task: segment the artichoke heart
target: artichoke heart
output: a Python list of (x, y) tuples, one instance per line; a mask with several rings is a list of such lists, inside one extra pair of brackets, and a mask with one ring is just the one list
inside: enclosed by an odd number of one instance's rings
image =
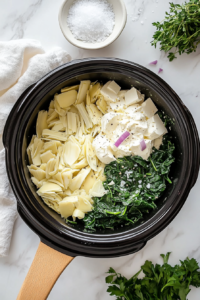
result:
[(97, 166), (98, 160), (96, 156), (95, 152), (91, 143), (89, 139), (87, 137), (86, 144), (86, 158), (88, 163), (92, 170), (97, 171)]
[(103, 96), (100, 96), (96, 103), (98, 109), (104, 114), (106, 114), (107, 110), (108, 106), (107, 108), (107, 103), (104, 98)]
[(89, 191), (89, 195), (92, 197), (102, 197), (107, 193), (106, 190), (105, 190), (101, 180), (99, 178), (94, 184), (91, 190)]
[(76, 221), (76, 218), (81, 219), (83, 219), (85, 217), (85, 213), (84, 213), (80, 210), (79, 209), (75, 209), (72, 215), (74, 221)]
[(75, 206), (78, 202), (78, 197), (76, 196), (69, 196), (71, 197), (66, 197), (60, 202), (59, 203), (59, 208), (61, 215), (63, 218), (67, 218), (72, 215), (75, 209)]
[(78, 203), (76, 204), (76, 208), (85, 213), (93, 210), (91, 209), (93, 208), (91, 204), (86, 197), (82, 196), (78, 196)]
[(58, 95), (55, 95), (55, 98), (58, 103), (61, 109), (62, 108), (67, 108), (74, 104), (77, 98), (77, 91), (75, 90), (71, 90), (69, 91), (68, 91)]
[(44, 129), (42, 133), (42, 137), (55, 140), (61, 141), (65, 141), (67, 140), (67, 136), (66, 133), (58, 132), (47, 129)]
[(85, 101), (86, 99), (86, 95), (88, 90), (90, 86), (91, 81), (89, 80), (84, 80), (86, 81), (81, 81), (78, 93), (77, 98), (76, 104), (79, 104)]
[(37, 193), (40, 195), (45, 194), (43, 193), (47, 194), (45, 193), (61, 192), (62, 190), (62, 189), (59, 185), (52, 183), (47, 183), (45, 184), (39, 189)]
[(76, 191), (74, 190), (80, 189), (81, 186), (83, 182), (89, 173), (91, 169), (89, 168), (91, 167), (86, 167), (88, 168), (83, 169), (79, 172), (77, 176), (76, 176), (72, 179), (71, 179), (69, 183), (69, 187), (71, 191)]
[(79, 85), (73, 85), (75, 86), (68, 87), (61, 89), (61, 93), (67, 92), (73, 90), (74, 90), (78, 91), (79, 87)]
[(87, 105), (86, 108), (90, 118), (91, 119), (93, 124), (96, 125), (101, 125), (101, 120), (103, 116), (102, 112), (99, 110), (95, 104), (89, 104), (91, 105)]
[(90, 90), (89, 92), (90, 94), (91, 103), (95, 103), (99, 94), (100, 94), (100, 83), (97, 82)]
[(40, 138), (41, 138), (42, 134), (42, 132), (43, 130), (48, 128), (47, 119), (47, 111), (43, 111), (45, 110), (41, 111), (38, 114), (38, 116), (36, 126), (37, 137)]
[(90, 118), (86, 110), (84, 103), (80, 103), (82, 104), (77, 104), (76, 106), (79, 112), (85, 123), (86, 127), (87, 128), (85, 129), (92, 128), (92, 123)]
[(27, 152), (29, 163), (28, 169), (31, 175), (31, 180), (37, 189), (37, 193), (43, 200), (45, 204), (65, 218), (71, 217), (75, 220), (84, 218), (85, 214), (93, 209), (93, 201), (92, 197), (105, 194), (104, 187), (100, 188), (100, 184), (106, 178), (103, 174), (104, 170), (104, 166), (97, 157), (92, 145), (93, 140), (101, 131), (101, 121), (103, 116), (107, 110), (107, 104), (101, 90), (103, 86), (98, 81), (82, 80), (79, 84), (62, 88), (60, 93), (56, 93), (50, 103), (47, 111), (43, 110), (39, 111), (36, 123), (36, 133), (32, 136), (31, 141), (27, 148)]
[(70, 166), (74, 164), (77, 160), (81, 151), (79, 146), (75, 143), (71, 141), (69, 141), (65, 143), (63, 149), (63, 159), (65, 164)]
[(40, 155), (40, 156), (42, 163), (48, 163), (49, 160), (53, 158), (55, 159), (56, 156), (53, 154), (51, 150), (49, 150), (47, 151)]

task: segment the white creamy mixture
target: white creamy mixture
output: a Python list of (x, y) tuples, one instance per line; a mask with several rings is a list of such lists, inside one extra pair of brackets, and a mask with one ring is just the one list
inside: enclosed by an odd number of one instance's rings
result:
[[(101, 122), (101, 131), (98, 136), (94, 139), (93, 144), (96, 154), (100, 161), (106, 164), (108, 164), (120, 157), (134, 155), (138, 155), (146, 160), (151, 155), (153, 145), (157, 148), (162, 144), (162, 136), (168, 132), (157, 113), (157, 109), (153, 102), (150, 98), (144, 101), (144, 95), (134, 88), (128, 91), (120, 91), (120, 87), (113, 81), (108, 83), (102, 88), (101, 92), (109, 105), (108, 113), (103, 116)], [(127, 131), (131, 134), (123, 141), (118, 148), (114, 145), (120, 136)], [(141, 140), (144, 140), (146, 145), (146, 149), (142, 151), (141, 148)]]

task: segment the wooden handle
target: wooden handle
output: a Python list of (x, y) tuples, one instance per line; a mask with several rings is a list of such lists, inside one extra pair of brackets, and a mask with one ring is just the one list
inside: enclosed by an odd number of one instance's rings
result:
[(39, 246), (34, 259), (27, 275), (24, 281), (18, 296), (16, 300), (45, 300), (48, 296), (52, 288), (60, 275), (67, 266), (73, 259), (73, 257), (68, 256), (57, 251), (40, 242)]

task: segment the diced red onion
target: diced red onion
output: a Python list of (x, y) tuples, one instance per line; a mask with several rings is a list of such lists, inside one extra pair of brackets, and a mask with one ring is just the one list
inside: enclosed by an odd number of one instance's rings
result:
[(124, 140), (129, 136), (130, 136), (130, 134), (127, 130), (125, 133), (123, 133), (115, 143), (114, 145), (117, 147), (119, 147)]
[(160, 67), (158, 73), (159, 75), (162, 71), (163, 73), (163, 69), (161, 68)]
[(146, 148), (147, 147), (145, 142), (143, 138), (140, 143), (141, 149), (141, 151), (144, 151)]
[(158, 61), (156, 60), (149, 63), (151, 65), (156, 65)]

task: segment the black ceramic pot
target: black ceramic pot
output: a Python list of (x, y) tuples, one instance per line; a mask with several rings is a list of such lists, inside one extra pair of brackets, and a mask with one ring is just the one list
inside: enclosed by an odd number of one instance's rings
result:
[[(43, 243), (63, 253), (71, 256), (106, 257), (112, 257), (130, 254), (139, 250), (144, 247), (148, 240), (152, 238), (160, 232), (170, 223), (180, 210), (187, 198), (198, 177), (200, 157), (199, 138), (195, 123), (189, 111), (174, 91), (158, 76), (144, 67), (131, 62), (118, 59), (106, 58), (90, 58), (70, 62), (56, 69), (28, 88), (17, 101), (9, 116), (4, 130), (3, 141), (6, 151), (6, 162), (9, 179), (17, 200), (17, 205), (19, 213), (28, 226), (38, 235)], [(106, 81), (114, 80), (124, 89), (130, 89), (132, 85), (143, 92), (147, 97), (151, 97), (159, 109), (163, 110), (168, 115), (176, 121), (171, 129), (176, 149), (175, 153), (176, 161), (171, 172), (173, 179), (173, 184), (169, 185), (162, 197), (157, 202), (158, 208), (145, 217), (144, 222), (133, 227), (124, 227), (116, 231), (111, 231), (91, 233), (85, 233), (81, 227), (75, 229), (66, 224), (62, 218), (43, 203), (36, 193), (36, 189), (30, 179), (30, 175), (27, 168), (27, 158), (26, 149), (32, 136), (35, 132), (36, 118), (39, 110), (48, 108), (50, 101), (55, 93), (65, 86), (74, 85), (85, 79)]]

